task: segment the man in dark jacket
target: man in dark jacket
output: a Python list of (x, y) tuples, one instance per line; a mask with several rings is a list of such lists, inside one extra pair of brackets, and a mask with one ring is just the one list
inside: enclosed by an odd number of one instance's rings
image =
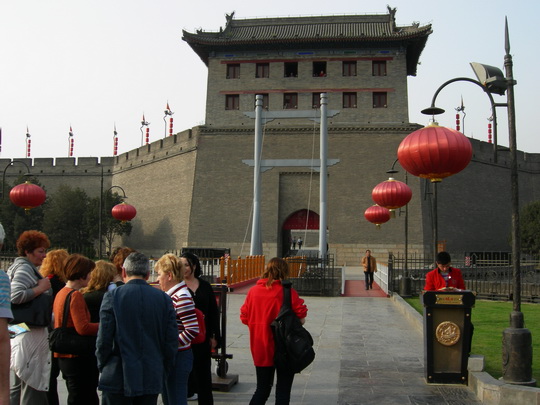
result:
[(165, 375), (170, 369), (178, 348), (178, 331), (174, 309), (169, 296), (163, 292), (149, 285), (146, 280), (149, 276), (149, 261), (145, 255), (137, 252), (130, 254), (125, 260), (123, 268), (123, 277), (126, 284), (105, 294), (100, 312), (100, 326), (98, 334), (96, 354), (100, 373), (99, 388), (102, 392), (102, 405), (144, 404), (155, 405), (159, 394), (163, 389)]

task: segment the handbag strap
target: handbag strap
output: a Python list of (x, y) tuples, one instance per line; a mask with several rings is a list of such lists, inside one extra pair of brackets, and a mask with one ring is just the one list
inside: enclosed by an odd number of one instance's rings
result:
[(292, 307), (291, 288), (292, 284), (291, 281), (287, 280), (283, 280), (281, 284), (282, 284), (283, 290), (283, 300), (282, 307), (291, 309)]
[(68, 294), (65, 301), (64, 306), (63, 317), (62, 322), (62, 326), (64, 329), (67, 325), (67, 320), (69, 315), (70, 307), (71, 296), (75, 291), (76, 290), (71, 290)]

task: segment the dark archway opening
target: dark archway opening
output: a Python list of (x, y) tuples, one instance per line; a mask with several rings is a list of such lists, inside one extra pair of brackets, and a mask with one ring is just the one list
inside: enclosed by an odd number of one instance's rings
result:
[[(299, 249), (298, 243), (293, 244), (293, 240), (298, 238), (298, 234), (303, 240), (304, 247), (306, 243), (304, 235), (306, 231), (319, 231), (319, 215), (311, 210), (303, 209), (295, 212), (286, 219), (282, 227), (281, 238), (281, 257), (294, 256)], [(312, 236), (317, 233), (316, 237), (318, 241), (318, 232), (309, 232), (311, 238), (315, 238)]]

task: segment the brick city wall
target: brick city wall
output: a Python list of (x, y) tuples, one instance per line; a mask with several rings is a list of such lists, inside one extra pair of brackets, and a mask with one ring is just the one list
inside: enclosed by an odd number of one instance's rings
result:
[[(122, 187), (128, 197), (127, 202), (135, 206), (138, 213), (133, 222), (133, 234), (116, 244), (125, 244), (155, 256), (187, 246), (202, 247), (230, 248), (233, 256), (249, 254), (251, 231), (251, 210), (253, 199), (253, 169), (241, 160), (253, 160), (253, 129), (220, 129), (205, 127), (196, 127), (115, 157), (91, 158), (23, 159), (51, 196), (61, 183), (84, 189), (91, 196), (99, 195), (102, 167), (104, 174), (104, 189), (114, 186)], [(378, 130), (368, 127), (342, 128), (330, 127), (328, 159), (339, 159), (339, 163), (329, 168), (327, 205), (329, 252), (335, 254), (337, 265), (357, 263), (368, 248), (378, 257), (386, 257), (389, 252), (403, 252), (405, 241), (404, 215), (398, 215), (378, 229), (363, 217), (364, 211), (372, 204), (371, 191), (378, 184), (388, 178), (386, 172), (393, 163), (399, 142), (416, 127), (388, 127)], [(483, 250), (509, 250), (508, 237), (510, 230), (510, 174), (508, 153), (499, 152), (498, 161), (494, 162), (492, 145), (473, 139), (473, 160), (464, 171), (444, 180), (438, 186), (439, 240), (444, 240), (450, 253)], [(308, 168), (290, 167), (275, 167), (262, 174), (261, 228), (264, 255), (270, 257), (282, 254), (287, 248), (281, 228), (287, 218), (296, 211), (307, 208), (319, 214), (319, 173)], [(319, 159), (319, 131), (305, 127), (285, 129), (277, 128), (264, 130), (263, 159)], [(428, 184), (421, 179), (409, 175), (407, 181), (414, 193), (408, 207), (409, 217), (408, 247), (410, 252), (420, 252), (431, 243), (431, 216)], [(540, 155), (519, 152), (520, 205), (540, 199), (538, 177), (540, 173)], [(16, 163), (6, 169), (6, 181), (11, 182), (27, 171), (23, 164)], [(405, 173), (397, 163), (396, 180), (405, 181)], [(0, 159), (0, 167), (9, 165), (10, 159)]]

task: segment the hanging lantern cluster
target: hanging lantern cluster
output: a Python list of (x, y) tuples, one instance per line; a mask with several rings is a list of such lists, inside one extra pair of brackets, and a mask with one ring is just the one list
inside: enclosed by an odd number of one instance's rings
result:
[(390, 211), (386, 208), (377, 205), (373, 205), (367, 209), (364, 213), (365, 218), (370, 222), (376, 225), (376, 227), (380, 229), (380, 225), (390, 220)]
[(11, 189), (9, 196), (12, 203), (24, 209), (27, 214), (30, 209), (37, 207), (41, 205), (45, 202), (46, 196), (45, 191), (39, 186), (26, 181), (25, 183), (17, 185)]
[(437, 123), (433, 123), (428, 126), (413, 132), (404, 139), (399, 146), (397, 154), (401, 166), (410, 173), (416, 176), (429, 179), (433, 182), (440, 182), (444, 178), (448, 177), (461, 171), (468, 165), (472, 157), (472, 146), (468, 138), (458, 131), (444, 127), (439, 127)]
[(124, 202), (123, 202), (113, 207), (111, 213), (114, 218), (123, 222), (131, 221), (135, 217), (137, 212), (135, 207)]

